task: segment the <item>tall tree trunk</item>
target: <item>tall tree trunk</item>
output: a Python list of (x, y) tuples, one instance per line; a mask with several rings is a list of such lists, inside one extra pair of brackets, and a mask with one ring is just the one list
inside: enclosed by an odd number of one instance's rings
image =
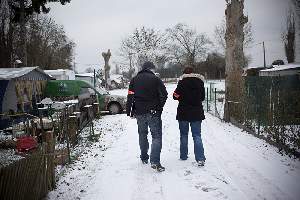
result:
[(227, 7), (225, 12), (226, 16), (226, 33), (225, 37), (226, 43), (226, 52), (225, 89), (225, 95), (224, 120), (228, 122), (233, 120), (231, 119), (239, 120), (241, 116), (241, 110), (239, 105), (241, 104), (242, 90), (243, 86), (242, 75), (243, 68), (245, 65), (245, 58), (243, 50), (244, 38), (244, 34), (243, 30), (244, 26), (248, 21), (248, 18), (243, 14), (244, 4), (244, 0), (231, 0), (231, 2), (227, 3)]
[(19, 36), (20, 34), (21, 45), (20, 58), (22, 62), (22, 66), (27, 66), (27, 55), (26, 40), (27, 32), (26, 34), (26, 29), (25, 12), (25, 0), (20, 0), (20, 31)]

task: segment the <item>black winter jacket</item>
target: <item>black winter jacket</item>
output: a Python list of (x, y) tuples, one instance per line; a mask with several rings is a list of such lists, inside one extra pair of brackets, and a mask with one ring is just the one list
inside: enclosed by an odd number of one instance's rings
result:
[(160, 78), (155, 75), (151, 70), (147, 69), (143, 69), (131, 80), (128, 91), (127, 101), (126, 112), (128, 116), (136, 115), (140, 115), (150, 113), (151, 111), (155, 111), (161, 113), (165, 104), (168, 94), (164, 85)]
[(177, 110), (177, 114), (176, 119), (180, 121), (190, 121), (188, 122), (196, 121), (200, 121), (204, 119), (205, 119), (202, 103), (204, 101), (205, 97), (205, 92), (203, 79), (201, 75), (199, 74), (184, 74), (181, 78), (181, 79), (178, 83), (177, 87), (173, 94), (173, 99), (178, 100), (179, 102)]

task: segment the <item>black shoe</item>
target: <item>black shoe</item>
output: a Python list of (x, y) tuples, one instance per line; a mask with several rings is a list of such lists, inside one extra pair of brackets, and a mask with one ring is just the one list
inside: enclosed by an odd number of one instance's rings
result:
[(148, 164), (148, 160), (141, 160), (142, 162), (142, 164)]
[(201, 161), (197, 161), (197, 165), (200, 167), (203, 167), (205, 165), (205, 161), (203, 160), (199, 160)]
[(151, 164), (151, 168), (157, 170), (158, 172), (162, 172), (165, 171), (165, 167), (164, 167), (160, 164)]

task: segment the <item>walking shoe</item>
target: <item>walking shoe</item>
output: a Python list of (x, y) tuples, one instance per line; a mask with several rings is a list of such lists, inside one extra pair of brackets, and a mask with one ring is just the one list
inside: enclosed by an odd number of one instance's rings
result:
[(151, 164), (151, 168), (157, 170), (158, 172), (162, 172), (165, 171), (165, 167), (164, 167), (160, 164)]
[(199, 160), (201, 161), (197, 161), (197, 165), (200, 167), (203, 167), (205, 165), (205, 161), (203, 160)]
[(148, 160), (141, 160), (142, 162), (142, 164), (148, 164)]

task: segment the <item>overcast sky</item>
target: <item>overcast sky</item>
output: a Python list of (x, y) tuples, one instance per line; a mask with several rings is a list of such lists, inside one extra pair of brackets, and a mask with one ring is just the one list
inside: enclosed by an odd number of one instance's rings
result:
[[(215, 26), (219, 24), (223, 18), (226, 5), (225, 0), (109, 0), (105, 1), (101, 0), (70, 0), (72, 2), (63, 6), (58, 3), (49, 4), (51, 10), (49, 15), (59, 24), (63, 25), (68, 37), (76, 43), (76, 52), (75, 56), (76, 68), (79, 71), (83, 71), (86, 67), (97, 65), (103, 66), (104, 62), (101, 53), (111, 48), (112, 54), (110, 63), (114, 66), (118, 61), (117, 55), (121, 40), (133, 31), (137, 27), (145, 26), (162, 30), (173, 26), (178, 23), (185, 23), (194, 28), (199, 32), (205, 32), (212, 39)], [(281, 32), (284, 30), (285, 17), (289, 9), (289, 0), (245, 0), (245, 12), (252, 24), (255, 40), (253, 47), (246, 51), (251, 54), (253, 60), (250, 66), (263, 66), (262, 45), (255, 45), (265, 40), (266, 46), (266, 53), (267, 65), (277, 59), (285, 59), (282, 43), (280, 39)]]

